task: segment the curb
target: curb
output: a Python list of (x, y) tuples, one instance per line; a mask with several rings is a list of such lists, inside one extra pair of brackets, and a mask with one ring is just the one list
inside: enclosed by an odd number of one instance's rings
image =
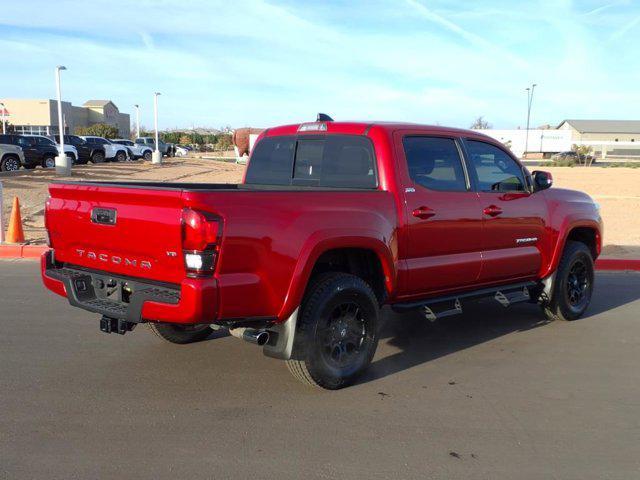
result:
[[(42, 245), (0, 245), (0, 258), (5, 259), (38, 259), (49, 247)], [(596, 262), (596, 270), (603, 271), (640, 271), (640, 259), (627, 259), (605, 258), (599, 258)]]
[(42, 245), (0, 245), (0, 258), (7, 259), (38, 259), (49, 247)]
[(640, 271), (640, 259), (626, 259), (604, 258), (599, 258), (596, 262), (596, 270), (604, 270), (623, 271), (627, 270)]

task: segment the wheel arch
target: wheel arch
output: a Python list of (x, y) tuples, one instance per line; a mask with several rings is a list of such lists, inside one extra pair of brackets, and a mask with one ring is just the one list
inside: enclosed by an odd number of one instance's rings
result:
[(315, 243), (306, 255), (301, 255), (296, 265), (284, 304), (277, 318), (286, 319), (299, 306), (310, 281), (314, 275), (328, 271), (340, 271), (353, 274), (362, 278), (370, 284), (381, 304), (394, 292), (396, 283), (397, 271), (391, 249), (381, 239), (370, 236), (348, 236), (328, 238)]
[(597, 222), (591, 221), (579, 221), (570, 223), (559, 233), (555, 246), (549, 267), (543, 277), (553, 272), (557, 269), (564, 250), (568, 241), (578, 241), (585, 244), (591, 252), (594, 262), (600, 254), (602, 245), (601, 227)]

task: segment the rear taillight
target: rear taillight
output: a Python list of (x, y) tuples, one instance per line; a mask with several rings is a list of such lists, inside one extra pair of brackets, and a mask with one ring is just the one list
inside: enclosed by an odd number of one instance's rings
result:
[(182, 244), (185, 266), (188, 276), (194, 277), (209, 276), (213, 274), (216, 264), (222, 232), (222, 219), (212, 214), (195, 210), (186, 207), (182, 212)]

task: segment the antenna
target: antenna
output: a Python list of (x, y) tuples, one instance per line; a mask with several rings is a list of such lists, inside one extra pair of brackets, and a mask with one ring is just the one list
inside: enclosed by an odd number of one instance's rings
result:
[(319, 113), (318, 112), (316, 121), (321, 122), (321, 121), (325, 122), (334, 121), (329, 115), (323, 113)]

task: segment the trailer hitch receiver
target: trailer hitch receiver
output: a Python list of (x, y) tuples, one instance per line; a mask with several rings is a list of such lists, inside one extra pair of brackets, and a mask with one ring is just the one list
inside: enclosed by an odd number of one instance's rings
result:
[(114, 318), (103, 315), (100, 320), (100, 330), (105, 333), (117, 333), (123, 335), (128, 331), (132, 331), (135, 327), (136, 323), (125, 321), (127, 320)]

